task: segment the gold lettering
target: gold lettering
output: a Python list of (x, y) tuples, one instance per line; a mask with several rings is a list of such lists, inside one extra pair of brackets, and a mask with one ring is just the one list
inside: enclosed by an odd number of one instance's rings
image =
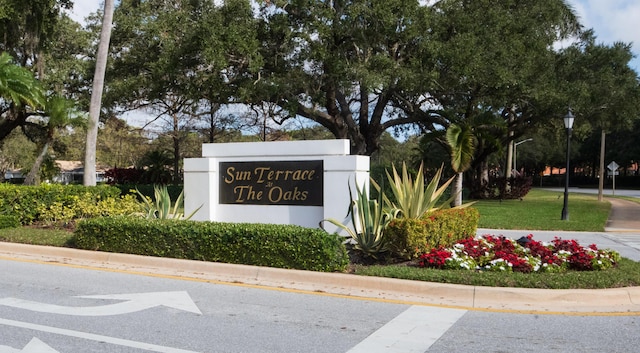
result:
[(236, 178), (237, 180), (246, 181), (250, 181), (251, 179), (251, 172), (249, 171), (240, 171), (242, 172), (237, 172)]
[[(254, 173), (258, 175), (258, 178), (257, 183), (262, 183), (265, 181), (264, 176), (264, 172), (270, 170), (270, 168), (268, 167), (257, 167), (259, 168), (255, 168)], [(269, 175), (273, 172), (269, 172), (267, 176), (267, 180), (270, 180)]]
[(235, 168), (233, 167), (228, 167), (226, 171), (227, 175), (231, 178), (229, 179), (228, 180), (226, 176), (224, 179), (225, 183), (230, 184), (234, 182), (235, 178), (233, 173), (235, 170)]
[(293, 174), (293, 180), (298, 181), (304, 181), (306, 180), (311, 181), (313, 178), (314, 173), (315, 175), (315, 170), (296, 170)]
[[(283, 192), (282, 188), (275, 186), (269, 190), (268, 197), (269, 197), (269, 201), (273, 203), (278, 203), (282, 200), (282, 196)], [(277, 193), (277, 195), (273, 195), (275, 194), (274, 191), (278, 192)]]
[(245, 199), (244, 191), (249, 189), (249, 186), (236, 186), (234, 189), (234, 194), (236, 197), (236, 198), (235, 202), (240, 203), (244, 203)]
[(287, 170), (285, 176), (285, 180), (289, 180), (289, 176), (294, 173), (292, 170)]
[(249, 171), (236, 171), (235, 167), (228, 167), (226, 171), (226, 173), (229, 177), (230, 178), (225, 177), (224, 181), (228, 184), (234, 183), (236, 181), (250, 181), (251, 179), (251, 172)]

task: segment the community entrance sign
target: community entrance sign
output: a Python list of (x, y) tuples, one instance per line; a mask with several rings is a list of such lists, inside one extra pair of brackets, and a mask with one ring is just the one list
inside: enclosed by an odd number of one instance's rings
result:
[[(323, 140), (319, 141), (293, 141), (203, 144), (202, 158), (185, 159), (184, 168), (185, 215), (198, 209), (192, 219), (199, 220), (250, 223), (292, 224), (316, 228), (324, 218), (346, 219), (350, 199), (348, 185), (354, 190), (356, 181), (360, 187), (369, 183), (369, 157), (349, 155), (349, 140)], [(331, 232), (339, 230), (335, 226), (325, 222), (324, 227)]]
[(276, 161), (254, 162), (221, 162), (220, 165), (222, 181), (220, 183), (220, 204), (245, 204), (323, 206), (323, 160), (314, 160), (312, 161)]

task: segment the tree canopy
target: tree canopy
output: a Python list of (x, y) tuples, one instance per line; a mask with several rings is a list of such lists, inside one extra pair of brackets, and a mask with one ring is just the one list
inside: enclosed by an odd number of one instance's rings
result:
[[(261, 127), (262, 139), (290, 137), (268, 131), (276, 125), (297, 119), (295, 126), (319, 125), (333, 137), (350, 139), (352, 153), (379, 156), (392, 133), (417, 132), (427, 137), (423, 146), (438, 143), (446, 150), (449, 145), (444, 132), (453, 125), (474, 142), (469, 181), (485, 179), (489, 160), (501, 157), (512, 141), (537, 133), (562, 139), (561, 118), (570, 106), (577, 117), (576, 138), (587, 141), (594, 130), (611, 131), (634, 126), (640, 112), (638, 74), (628, 67), (632, 56), (629, 43), (599, 44), (593, 32), (582, 28), (574, 12), (565, 0), (433, 0), (270, 0), (254, 2), (247, 0), (212, 1), (208, 0), (120, 0), (115, 8), (101, 122), (130, 111), (145, 111), (161, 126), (160, 141), (172, 150), (174, 180), (178, 179), (181, 159), (192, 153), (192, 145), (206, 134), (205, 141), (214, 142), (227, 130), (235, 137), (248, 116)], [(32, 73), (49, 97), (54, 93), (75, 100), (82, 109), (87, 109), (101, 19), (96, 15), (84, 29), (62, 13), (72, 5), (73, 0), (4, 0), (0, 13), (1, 49), (16, 58), (15, 65)], [(46, 112), (27, 96), (10, 98), (4, 91), (5, 102), (23, 99), (25, 107), (14, 111), (6, 110), (0, 118), (0, 140), (16, 127), (29, 125), (28, 117)], [(559, 157), (551, 145), (539, 158), (541, 163), (550, 163)], [(228, 107), (237, 104), (248, 106), (248, 114), (238, 113)], [(558, 50), (557, 42), (573, 38), (574, 43)], [(324, 136), (315, 130), (313, 136)]]

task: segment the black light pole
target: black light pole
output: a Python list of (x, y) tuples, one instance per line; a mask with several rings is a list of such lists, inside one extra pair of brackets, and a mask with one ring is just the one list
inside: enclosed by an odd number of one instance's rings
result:
[(568, 205), (568, 194), (569, 180), (570, 158), (570, 143), (573, 121), (574, 123), (574, 116), (570, 108), (568, 112), (564, 119), (564, 123), (567, 133), (566, 158), (565, 182), (564, 197), (564, 203), (562, 211), (561, 220), (568, 220), (569, 216)]

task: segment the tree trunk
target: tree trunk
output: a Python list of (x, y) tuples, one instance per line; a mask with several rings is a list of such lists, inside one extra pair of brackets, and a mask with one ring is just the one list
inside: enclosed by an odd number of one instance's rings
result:
[(48, 140), (43, 147), (40, 153), (36, 159), (32, 167), (26, 177), (24, 181), (24, 185), (39, 185), (39, 172), (42, 164), (47, 153), (50, 142)]
[(453, 206), (456, 207), (461, 205), (462, 203), (462, 196), (463, 176), (464, 172), (461, 172), (457, 173), (456, 179), (453, 185), (452, 191), (452, 195), (456, 195), (453, 201)]
[(604, 180), (605, 174), (604, 176), (605, 164), (605, 141), (606, 133), (604, 129), (602, 129), (601, 134), (600, 164), (599, 171), (599, 180), (598, 197), (598, 201), (601, 202), (603, 201), (603, 196)]
[(174, 153), (173, 162), (173, 171), (172, 175), (173, 183), (174, 185), (178, 185), (180, 181), (180, 172), (179, 168), (180, 154), (180, 140), (178, 136), (174, 136), (173, 139), (173, 155)]
[(112, 24), (114, 5), (114, 0), (105, 0), (102, 27), (96, 62), (90, 106), (85, 155), (83, 183), (86, 186), (96, 186), (96, 153), (98, 126), (104, 82)]

